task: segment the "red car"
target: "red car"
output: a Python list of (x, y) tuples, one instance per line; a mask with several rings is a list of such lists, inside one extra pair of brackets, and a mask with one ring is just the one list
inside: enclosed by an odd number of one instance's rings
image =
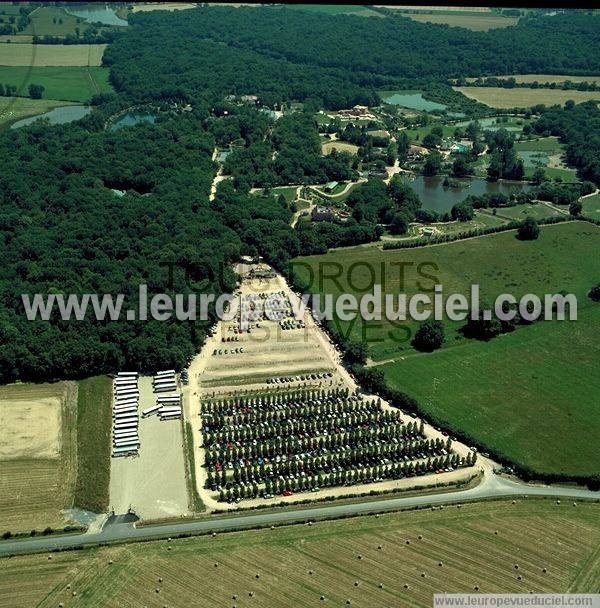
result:
[(284, 492), (283, 490), (283, 496), (289, 496), (293, 495), (293, 492), (289, 490), (285, 490)]

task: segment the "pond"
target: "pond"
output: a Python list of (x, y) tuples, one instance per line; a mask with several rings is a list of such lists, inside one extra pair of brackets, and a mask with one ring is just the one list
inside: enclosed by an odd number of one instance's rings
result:
[[(493, 131), (503, 128), (511, 132), (518, 132), (522, 131), (523, 125), (516, 125), (514, 121), (519, 119), (517, 117), (509, 116), (509, 122), (505, 123), (501, 122), (497, 122), (498, 117), (489, 117), (480, 119), (477, 121), (482, 129)], [(464, 121), (454, 124), (458, 127), (466, 127), (471, 121)]]
[(131, 126), (144, 122), (150, 123), (154, 123), (156, 119), (156, 115), (146, 112), (129, 112), (119, 117), (110, 127), (110, 131), (114, 132), (124, 127)]
[(89, 23), (99, 22), (106, 25), (128, 26), (128, 22), (125, 20), (117, 16), (115, 9), (111, 8), (107, 5), (98, 5), (93, 5), (81, 7), (74, 9), (71, 8), (65, 9), (68, 14), (78, 17)]
[(545, 167), (549, 164), (549, 159), (548, 155), (544, 152), (538, 151), (528, 151), (518, 150), (517, 153), (519, 158), (523, 159), (524, 167), (528, 168), (541, 166)]
[(446, 106), (442, 104), (425, 99), (420, 91), (386, 91), (381, 93), (384, 102), (393, 105), (397, 105), (411, 109), (427, 111), (436, 110), (445, 110)]
[(456, 204), (461, 202), (469, 195), (477, 195), (497, 193), (507, 195), (530, 189), (530, 185), (517, 182), (488, 182), (482, 179), (460, 180), (468, 183), (468, 187), (450, 188), (443, 188), (444, 176), (427, 176), (417, 175), (414, 180), (407, 180), (407, 182), (419, 196), (422, 202), (422, 208), (443, 213), (450, 210)]
[(50, 111), (40, 115), (28, 117), (15, 122), (11, 126), (12, 129), (21, 127), (42, 119), (47, 119), (51, 125), (68, 123), (83, 118), (91, 112), (91, 108), (89, 106), (79, 105), (72, 105), (68, 106), (58, 107)]

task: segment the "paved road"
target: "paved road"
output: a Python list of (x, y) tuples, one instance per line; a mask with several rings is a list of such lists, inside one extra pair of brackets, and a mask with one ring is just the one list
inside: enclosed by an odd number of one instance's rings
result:
[(280, 524), (396, 510), (421, 506), (430, 506), (491, 498), (517, 496), (545, 496), (569, 499), (590, 499), (600, 501), (600, 493), (583, 489), (551, 486), (533, 486), (499, 477), (487, 468), (483, 480), (478, 486), (465, 490), (430, 495), (392, 498), (355, 503), (331, 505), (313, 508), (300, 507), (296, 509), (269, 513), (254, 512), (246, 515), (215, 517), (199, 521), (174, 523), (136, 528), (133, 523), (118, 518), (107, 523), (100, 532), (96, 531), (74, 535), (44, 537), (0, 542), (0, 555), (24, 553), (47, 552), (52, 550), (95, 545), (108, 542), (123, 542), (174, 537), (183, 533), (195, 534), (261, 527)]

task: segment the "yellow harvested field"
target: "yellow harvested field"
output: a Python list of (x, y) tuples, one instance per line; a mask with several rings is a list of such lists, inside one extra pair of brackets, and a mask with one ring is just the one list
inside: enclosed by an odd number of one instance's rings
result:
[(336, 141), (326, 142), (322, 144), (322, 154), (326, 155), (330, 154), (333, 149), (340, 151), (348, 152), (352, 154), (356, 154), (358, 150), (358, 146), (349, 143)]
[(0, 460), (18, 459), (22, 457), (41, 458), (58, 458), (60, 451), (61, 414), (61, 403), (59, 397), (50, 397), (34, 401), (24, 400), (0, 400), (0, 426), (2, 430), (2, 440), (0, 444)]
[(508, 89), (500, 87), (452, 87), (457, 91), (468, 97), (491, 107), (502, 109), (517, 107), (530, 107), (540, 104), (550, 105), (563, 104), (568, 100), (573, 100), (578, 103), (590, 100), (600, 100), (600, 91), (570, 91), (554, 89), (540, 89), (520, 88)]
[[(514, 78), (519, 83), (530, 83), (534, 82), (543, 83), (562, 83), (568, 80), (572, 82), (593, 82), (600, 83), (600, 76), (580, 76), (560, 75), (538, 74), (524, 74), (520, 75), (505, 75), (497, 76), (497, 78), (504, 78), (502, 79)], [(477, 80), (474, 78), (470, 78), (467, 81)]]
[(71, 507), (75, 477), (76, 459), (75, 448), (76, 418), (76, 383), (63, 382), (54, 384), (18, 384), (0, 387), (0, 425), (3, 431), (0, 440), (0, 533), (26, 531), (33, 529), (42, 530), (48, 526), (54, 527), (65, 526), (61, 510)]
[(349, 605), (376, 608), (431, 607), (433, 592), (472, 593), (478, 587), (479, 593), (549, 593), (597, 591), (597, 576), (600, 565), (600, 509), (597, 504), (564, 502), (559, 506), (552, 500), (525, 500), (513, 505), (510, 499), (491, 502), (399, 513), (301, 525), (200, 537), (108, 547), (54, 554), (50, 562), (46, 555), (21, 556), (0, 560), (0, 605), (16, 608), (54, 608), (62, 603), (69, 608), (121, 607), (228, 608), (235, 605), (259, 608), (296, 608)]
[(49, 45), (15, 44), (0, 44), (0, 65), (7, 66), (31, 66), (35, 67), (54, 66), (97, 66), (101, 65), (102, 56), (107, 44), (75, 45)]
[(167, 3), (157, 2), (159, 3), (139, 4), (134, 4), (132, 11), (133, 13), (140, 12), (147, 12), (161, 10), (166, 10), (170, 11), (179, 10), (191, 9), (196, 7), (196, 4), (192, 3)]
[(475, 31), (487, 31), (491, 29), (509, 27), (517, 24), (518, 20), (517, 18), (482, 13), (481, 15), (461, 14), (459, 11), (454, 14), (406, 14), (405, 16), (422, 23), (444, 24), (454, 27), (461, 27)]

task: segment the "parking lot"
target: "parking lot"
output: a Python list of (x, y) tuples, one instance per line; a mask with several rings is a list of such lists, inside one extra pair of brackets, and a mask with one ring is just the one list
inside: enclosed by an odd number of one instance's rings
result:
[[(188, 501), (185, 471), (181, 420), (161, 421), (156, 415), (140, 419), (139, 432), (141, 446), (137, 457), (113, 458), (111, 464), (110, 497), (110, 507), (117, 514), (125, 513), (130, 509), (144, 519), (155, 519), (185, 515), (188, 511)], [(156, 396), (152, 390), (152, 377), (140, 377), (139, 382), (140, 395), (139, 412), (156, 403)]]

